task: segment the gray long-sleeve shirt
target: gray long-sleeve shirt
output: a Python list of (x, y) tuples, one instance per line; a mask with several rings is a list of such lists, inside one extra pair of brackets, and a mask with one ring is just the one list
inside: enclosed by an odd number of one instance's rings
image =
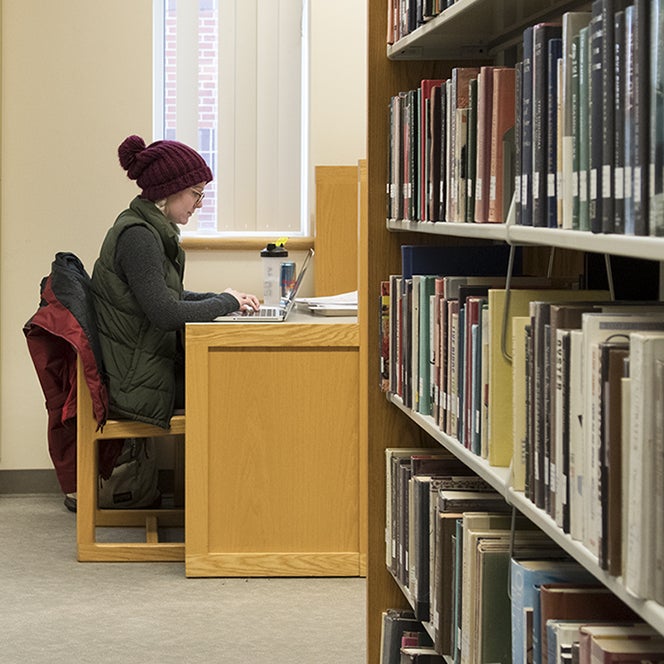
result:
[(116, 270), (125, 277), (140, 306), (150, 321), (159, 328), (165, 330), (179, 330), (188, 322), (205, 322), (238, 309), (240, 305), (237, 299), (229, 293), (200, 293), (184, 291), (182, 300), (177, 300), (166, 286), (162, 271), (163, 249), (152, 233), (142, 226), (133, 226), (124, 231), (118, 241), (115, 258)]

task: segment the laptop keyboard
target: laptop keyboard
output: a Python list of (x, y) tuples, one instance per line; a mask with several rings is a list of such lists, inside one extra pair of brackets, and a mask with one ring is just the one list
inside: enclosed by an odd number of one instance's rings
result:
[(281, 313), (281, 309), (277, 307), (267, 306), (261, 306), (258, 311), (250, 310), (246, 315), (251, 317), (268, 318), (276, 318), (280, 317)]

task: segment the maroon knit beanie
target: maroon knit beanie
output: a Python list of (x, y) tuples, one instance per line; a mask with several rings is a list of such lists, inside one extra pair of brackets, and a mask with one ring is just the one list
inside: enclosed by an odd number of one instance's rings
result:
[(157, 141), (147, 146), (142, 138), (136, 135), (131, 135), (122, 142), (118, 149), (119, 161), (129, 178), (136, 181), (142, 192), (143, 197), (154, 202), (202, 182), (210, 182), (213, 178), (212, 172), (204, 160), (195, 150), (180, 142), (169, 140)]

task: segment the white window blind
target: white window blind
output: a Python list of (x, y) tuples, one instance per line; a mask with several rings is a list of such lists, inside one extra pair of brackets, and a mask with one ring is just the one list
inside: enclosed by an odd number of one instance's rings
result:
[(203, 209), (185, 231), (201, 234), (297, 236), (306, 233), (307, 208), (306, 117), (306, 0), (195, 0), (155, 0), (155, 136), (180, 140), (196, 147), (207, 160), (215, 175), (215, 181), (207, 186)]

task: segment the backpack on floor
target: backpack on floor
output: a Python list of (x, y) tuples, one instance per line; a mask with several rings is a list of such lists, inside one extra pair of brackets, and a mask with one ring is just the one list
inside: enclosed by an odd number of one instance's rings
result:
[(127, 438), (110, 476), (107, 480), (99, 476), (98, 485), (98, 506), (103, 509), (140, 508), (152, 506), (159, 501), (160, 495), (158, 487), (158, 473), (156, 453), (154, 441), (149, 438)]

